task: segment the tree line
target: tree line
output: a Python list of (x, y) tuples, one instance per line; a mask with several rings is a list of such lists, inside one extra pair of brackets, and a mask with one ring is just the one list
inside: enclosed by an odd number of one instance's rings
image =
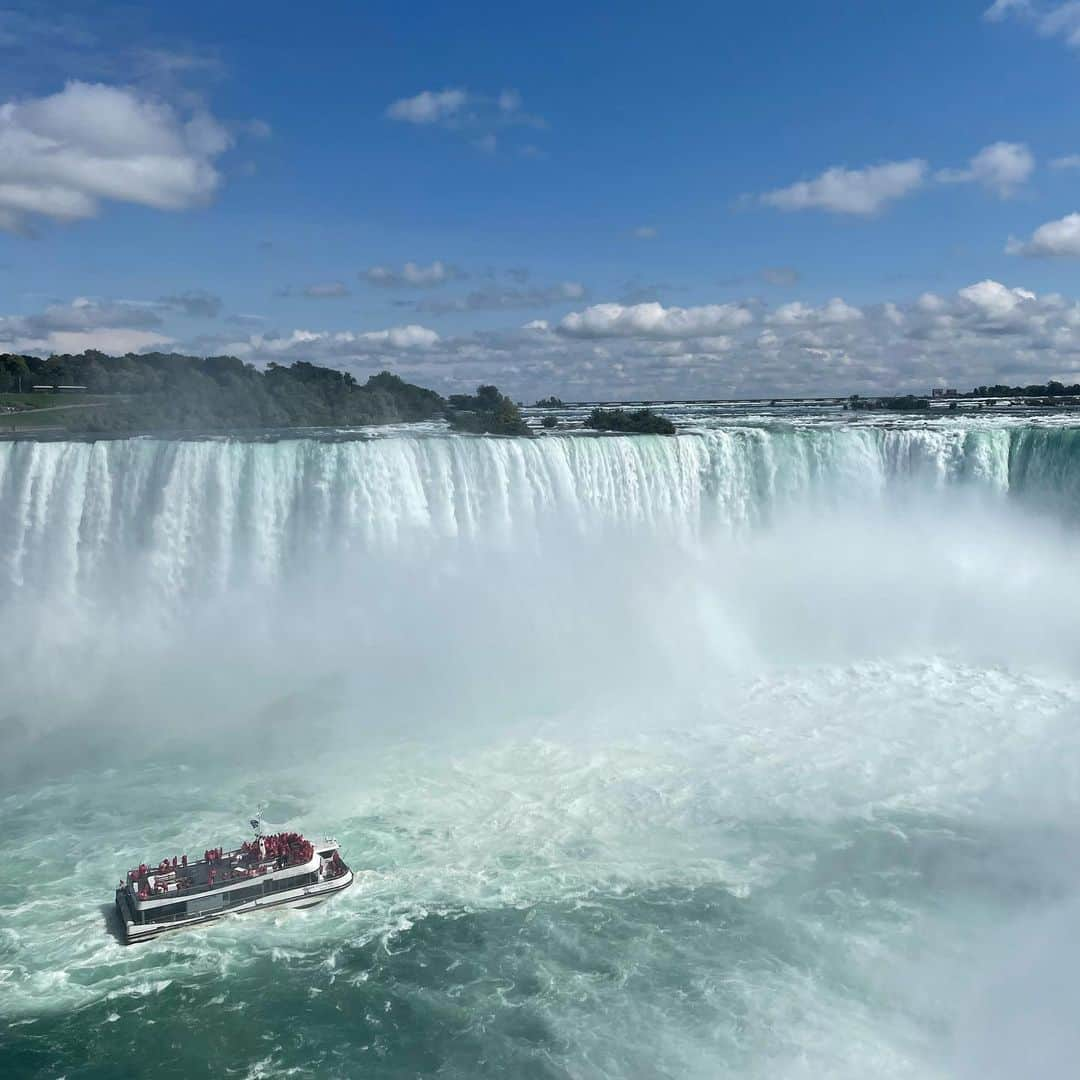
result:
[(1057, 381), (1051, 380), (1044, 384), (1035, 384), (1024, 386), (1008, 386), (1000, 383), (990, 386), (980, 386), (957, 396), (968, 398), (979, 397), (1041, 397), (1080, 396), (1080, 384), (1065, 385)]
[(271, 362), (264, 371), (231, 356), (199, 357), (157, 352), (113, 357), (92, 350), (78, 355), (57, 355), (46, 358), (12, 354), (0, 354), (0, 392), (28, 391), (34, 386), (78, 385), (93, 394), (112, 395), (109, 401), (79, 410), (57, 410), (51, 420), (88, 433), (117, 433), (131, 431), (229, 431), (249, 428), (330, 427), (426, 420), (444, 414), (446, 402), (438, 393), (409, 383), (388, 371), (372, 376), (362, 384), (347, 373), (301, 361), (286, 366)]

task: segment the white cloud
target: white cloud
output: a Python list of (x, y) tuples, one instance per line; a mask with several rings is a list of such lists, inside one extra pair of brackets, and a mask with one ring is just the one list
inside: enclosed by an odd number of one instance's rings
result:
[(0, 104), (0, 228), (20, 229), (35, 215), (66, 222), (95, 215), (104, 200), (141, 204), (163, 210), (180, 210), (208, 200), (220, 183), (220, 176), (212, 162), (231, 144), (228, 132), (206, 112), (196, 111), (185, 116), (171, 106), (131, 89), (73, 81), (55, 95)]
[(1037, 3), (1032, 0), (997, 0), (984, 11), (983, 17), (989, 21), (999, 22), (1012, 17), (1020, 18), (1034, 26), (1037, 33), (1044, 37), (1061, 37), (1069, 47), (1080, 47), (1080, 2), (1069, 0), (1063, 3)]
[(79, 296), (69, 304), (54, 304), (37, 313), (23, 316), (0, 316), (0, 341), (5, 351), (45, 354), (57, 352), (81, 352), (90, 347), (112, 352), (128, 352), (169, 343), (173, 339), (162, 330), (161, 309), (172, 307), (170, 303), (105, 302)]
[[(913, 193), (925, 185), (930, 167), (925, 160), (916, 158), (854, 169), (838, 166), (828, 169), (815, 179), (803, 181), (757, 196), (761, 203), (786, 211), (820, 209), (842, 214), (869, 216), (877, 214), (890, 203)], [(1001, 141), (984, 147), (969, 162), (965, 169), (940, 169), (933, 178), (946, 183), (977, 182), (1004, 198), (1011, 196), (1029, 179), (1035, 167), (1035, 159), (1026, 144)]]
[(1063, 170), (1080, 169), (1080, 154), (1070, 154), (1052, 160), (1048, 163), (1052, 169), (1059, 170)]
[(860, 321), (864, 317), (861, 310), (848, 304), (840, 298), (834, 298), (818, 309), (798, 301), (780, 306), (766, 321), (774, 325), (836, 325)]
[[(413, 96), (393, 101), (385, 111), (390, 119), (419, 126), (438, 127), (455, 131), (468, 138), (474, 146), (486, 153), (494, 153), (497, 147), (496, 131), (524, 127), (544, 129), (547, 125), (543, 117), (524, 111), (521, 94), (516, 89), (505, 89), (496, 94), (475, 93), (463, 88), (448, 88), (438, 91), (425, 90)], [(518, 153), (527, 157), (543, 156), (543, 152), (534, 145), (518, 148)]]
[(171, 344), (173, 338), (159, 333), (129, 329), (101, 328), (93, 331), (57, 331), (40, 341), (28, 342), (17, 347), (22, 351), (48, 353), (67, 353), (76, 354), (92, 349), (113, 355), (145, 351)]
[(399, 270), (386, 266), (374, 266), (365, 271), (363, 275), (369, 283), (390, 288), (428, 288), (442, 285), (465, 276), (458, 267), (435, 260), (428, 267), (409, 261)]
[(988, 319), (995, 320), (1007, 319), (1015, 315), (1022, 305), (1036, 300), (1036, 296), (1033, 292), (1020, 288), (1010, 288), (996, 281), (988, 279), (959, 290), (957, 295)]
[(431, 349), (441, 340), (437, 332), (419, 325), (411, 324), (404, 326), (358, 334), (357, 340), (387, 345), (395, 349)]
[(296, 329), (287, 334), (267, 333), (254, 334), (244, 343), (234, 342), (231, 347), (235, 352), (267, 358), (291, 356), (296, 359), (306, 359), (318, 363), (332, 363), (342, 358), (381, 357), (397, 352), (420, 353), (431, 349), (439, 343), (440, 337), (436, 332), (422, 326), (411, 324), (374, 331), (323, 331)]
[(994, 0), (993, 4), (983, 12), (983, 17), (990, 21), (1001, 21), (1013, 13), (1022, 13), (1030, 10), (1029, 0)]
[(1060, 219), (1043, 224), (1036, 229), (1029, 240), (1023, 241), (1011, 237), (1006, 247), (1007, 253), (1030, 256), (1080, 256), (1080, 213), (1071, 213)]
[(800, 301), (796, 301), (781, 306), (773, 313), (767, 317), (766, 321), (773, 324), (786, 325), (793, 325), (813, 321), (815, 314), (815, 308)]
[(558, 324), (559, 331), (566, 336), (596, 338), (613, 337), (681, 338), (713, 335), (747, 325), (753, 318), (749, 310), (736, 304), (719, 304), (691, 308), (665, 307), (656, 301), (628, 306), (614, 303), (598, 304), (568, 315)]
[(760, 202), (787, 211), (811, 209), (822, 209), (837, 213), (870, 216), (876, 214), (887, 204), (912, 193), (924, 184), (928, 165), (921, 158), (903, 161), (883, 163), (859, 169), (850, 169), (840, 166), (832, 167), (813, 180), (803, 181), (760, 195)]
[(1035, 167), (1035, 160), (1027, 146), (1021, 143), (998, 142), (982, 148), (970, 161), (967, 169), (944, 169), (935, 174), (938, 181), (948, 183), (977, 182), (1004, 198), (1010, 197), (1028, 180)]
[(1044, 10), (1039, 18), (1039, 31), (1045, 36), (1061, 36), (1069, 46), (1080, 47), (1080, 3), (1066, 2)]
[(83, 331), (106, 327), (147, 329), (161, 327), (162, 318), (157, 304), (126, 301), (101, 301), (85, 297), (77, 297), (69, 304), (51, 304), (42, 311), (28, 316), (16, 317), (7, 321), (18, 325), (27, 336), (55, 331)]
[(715, 354), (725, 352), (735, 347), (735, 339), (727, 335), (714, 335), (694, 339), (693, 344), (701, 354)]
[(642, 225), (637, 227), (633, 231), (633, 235), (639, 239), (651, 239), (656, 237), (659, 231), (655, 226), (647, 225)]
[(440, 91), (424, 91), (412, 97), (399, 99), (391, 104), (386, 111), (388, 116), (392, 119), (419, 125), (425, 125), (442, 123), (459, 115), (469, 101), (469, 95), (465, 90), (448, 88)]

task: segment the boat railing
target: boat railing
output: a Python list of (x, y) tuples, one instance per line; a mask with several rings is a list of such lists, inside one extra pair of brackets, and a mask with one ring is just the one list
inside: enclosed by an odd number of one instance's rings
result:
[[(226, 885), (231, 885), (246, 881), (254, 882), (264, 879), (267, 874), (302, 865), (311, 860), (299, 858), (287, 861), (282, 865), (278, 865), (278, 857), (252, 859), (251, 853), (236, 849), (212, 860), (199, 860), (186, 866), (162, 868), (149, 867), (148, 876), (163, 876), (167, 874), (178, 874), (198, 866), (206, 866), (210, 869), (222, 868), (222, 875), (211, 880), (181, 884), (178, 880), (175, 887), (162, 892), (151, 892), (147, 900), (171, 899), (219, 889)], [(138, 880), (131, 883), (138, 897)], [(258, 872), (258, 867), (264, 867), (263, 872)]]
[[(247, 897), (235, 905), (224, 904), (225, 911), (231, 906), (240, 906), (264, 897), (272, 895), (276, 892), (286, 892), (302, 887), (288, 881), (266, 881), (265, 884), (272, 887), (264, 889), (261, 897)], [(189, 919), (200, 913), (182, 912), (159, 916), (155, 915), (153, 908), (145, 912), (145, 924), (165, 924)], [(321, 880), (325, 881), (335, 881), (349, 872), (349, 867), (342, 861), (338, 873), (328, 874)], [(304, 887), (308, 888), (319, 882), (314, 882)]]

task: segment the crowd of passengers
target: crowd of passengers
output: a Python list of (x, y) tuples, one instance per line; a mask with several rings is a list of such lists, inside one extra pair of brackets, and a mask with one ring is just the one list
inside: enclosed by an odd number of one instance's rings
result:
[(314, 855), (314, 846), (299, 833), (291, 832), (282, 832), (274, 835), (259, 837), (255, 840), (243, 843), (241, 850), (241, 857), (249, 861), (260, 861), (264, 859), (274, 859), (276, 869), (309, 861)]
[[(207, 849), (204, 853), (204, 861), (208, 864), (207, 881), (209, 886), (228, 881), (265, 874), (267, 870), (264, 860), (273, 860), (273, 870), (308, 862), (314, 856), (314, 845), (300, 834), (293, 832), (282, 832), (243, 843), (239, 853), (241, 865), (233, 865), (224, 858), (223, 848)], [(195, 884), (191, 877), (182, 873), (188, 866), (188, 856), (184, 855), (163, 859), (155, 868), (146, 863), (128, 872), (128, 884), (138, 884), (137, 896), (140, 901), (185, 890)], [(331, 876), (336, 876), (343, 865), (336, 851), (332, 863)], [(153, 887), (149, 881), (150, 874), (155, 876)]]

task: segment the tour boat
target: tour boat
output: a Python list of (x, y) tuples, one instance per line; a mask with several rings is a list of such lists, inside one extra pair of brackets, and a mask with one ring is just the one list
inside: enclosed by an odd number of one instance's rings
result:
[(142, 864), (129, 872), (116, 889), (116, 904), (126, 944), (147, 940), (169, 931), (200, 925), (230, 915), (280, 907), (307, 908), (352, 885), (355, 876), (340, 856), (338, 843), (330, 838), (316, 845), (295, 831), (263, 836), (257, 819), (252, 821), (255, 837), (234, 850), (208, 849), (198, 861), (183, 855), (164, 859), (156, 865)]

